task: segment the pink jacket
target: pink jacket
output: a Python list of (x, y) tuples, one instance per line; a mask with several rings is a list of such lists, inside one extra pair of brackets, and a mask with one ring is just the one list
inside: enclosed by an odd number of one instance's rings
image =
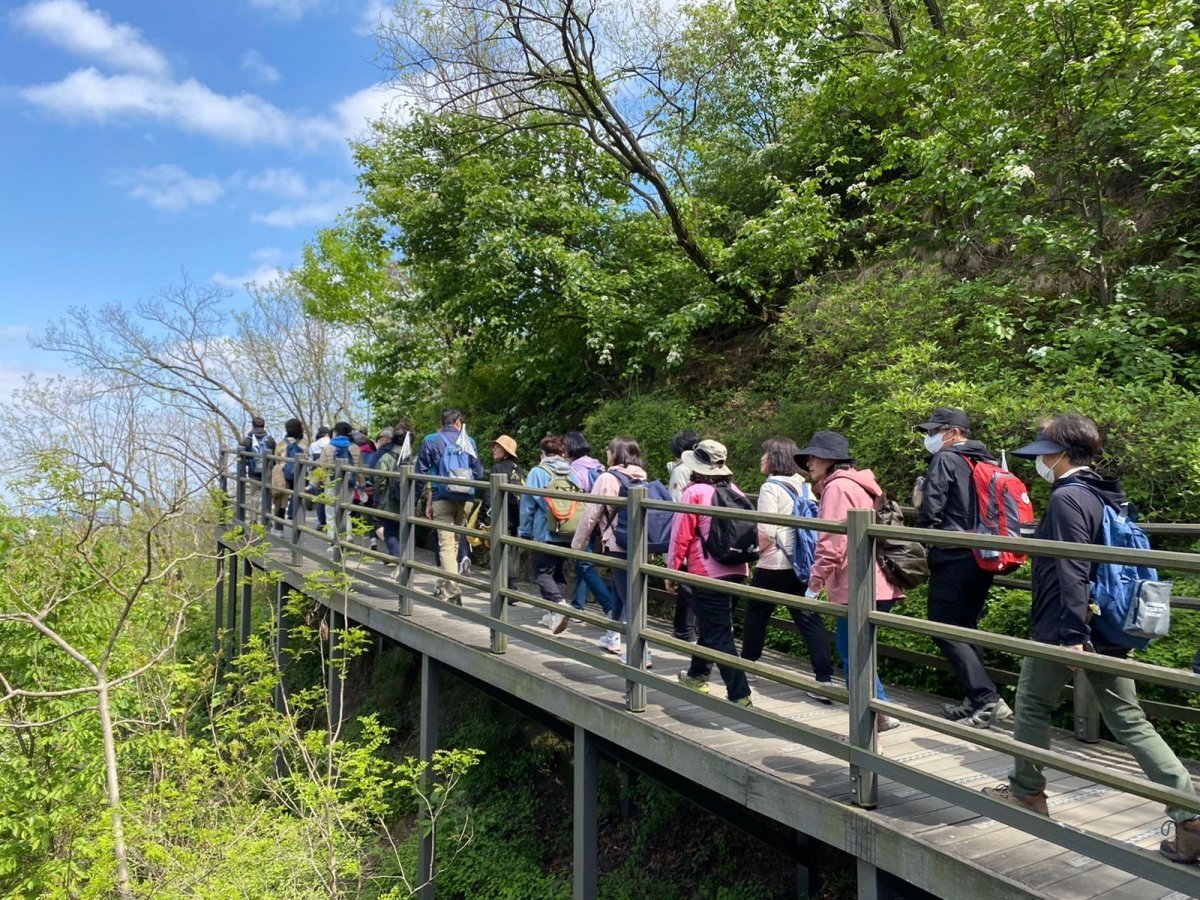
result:
[[(579, 550), (586, 549), (593, 531), (597, 525), (601, 525), (601, 534), (603, 549), (619, 553), (626, 552), (617, 545), (614, 533), (614, 527), (618, 510), (614, 507), (596, 503), (589, 503), (584, 506), (581, 520), (577, 528), (571, 543), (572, 548)], [(592, 486), (590, 494), (603, 497), (618, 497), (620, 492), (620, 481), (607, 471), (598, 476)], [(639, 466), (618, 466), (613, 468), (634, 481), (646, 479), (646, 472)]]
[[(701, 545), (711, 526), (711, 517), (698, 513), (677, 513), (672, 524), (672, 533), (666, 561), (670, 568), (678, 570), (684, 569), (692, 574), (715, 578), (727, 576), (745, 576), (749, 573), (747, 564), (727, 565), (705, 555)], [(701, 506), (710, 506), (715, 487), (711, 485), (693, 482), (684, 490), (680, 503)], [(733, 485), (733, 490), (740, 494), (740, 489)]]
[[(853, 508), (873, 508), (874, 499), (883, 492), (871, 471), (851, 469), (833, 471), (820, 483), (819, 519), (846, 522), (848, 511)], [(808, 586), (809, 590), (816, 591), (824, 588), (830, 601), (842, 605), (848, 605), (848, 576), (847, 535), (820, 532)], [(876, 601), (903, 599), (904, 593), (885, 579), (879, 564), (875, 561)]]

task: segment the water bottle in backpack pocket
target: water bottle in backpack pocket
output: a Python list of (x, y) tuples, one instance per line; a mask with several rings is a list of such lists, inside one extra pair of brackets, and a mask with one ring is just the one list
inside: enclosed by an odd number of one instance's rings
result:
[[(472, 476), (471, 453), (457, 442), (452, 442), (442, 434), (441, 437), (445, 447), (438, 461), (437, 474), (443, 477), (470, 480)], [(465, 501), (475, 497), (475, 490), (471, 486), (455, 484), (441, 484), (441, 489), (447, 494), (449, 499), (457, 501)]]
[[(1097, 563), (1090, 590), (1095, 612), (1088, 625), (1102, 640), (1110, 645), (1132, 649), (1143, 649), (1152, 641), (1168, 634), (1170, 626), (1170, 599), (1173, 585), (1168, 581), (1159, 581), (1157, 571), (1154, 567), (1124, 563)], [(1100, 498), (1103, 512), (1101, 531), (1103, 546), (1143, 550), (1151, 549), (1148, 537), (1136, 523), (1136, 512), (1127, 502), (1118, 510), (1108, 504), (1089, 486), (1081, 482), (1070, 482), (1062, 486), (1085, 488)]]
[[(975, 505), (975, 533), (1017, 538), (1022, 536), (1023, 527), (1033, 523), (1033, 509), (1026, 485), (1008, 470), (988, 460), (973, 460), (963, 456), (970, 467), (973, 481)], [(974, 548), (972, 552), (977, 564), (981, 570), (998, 574), (1011, 574), (1027, 561), (1027, 555), (1016, 551)]]

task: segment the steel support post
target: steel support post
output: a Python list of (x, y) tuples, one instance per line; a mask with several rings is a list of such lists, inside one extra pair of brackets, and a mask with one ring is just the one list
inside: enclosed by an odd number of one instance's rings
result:
[[(646, 485), (631, 485), (628, 494), (627, 519), (628, 523), (626, 571), (627, 585), (627, 595), (626, 664), (644, 672), (646, 667), (646, 643), (644, 635), (647, 617), (647, 578), (642, 570), (646, 560), (646, 540), (644, 516), (641, 505), (646, 496)], [(645, 712), (647, 700), (647, 687), (643, 684), (627, 679), (627, 708), (632, 712)], [(615, 577), (621, 577), (619, 570)]]
[[(876, 672), (874, 627), (869, 621), (869, 616), (875, 605), (875, 562), (874, 541), (867, 533), (867, 529), (874, 521), (874, 511), (867, 509), (851, 509), (848, 514), (847, 526), (849, 659), (845, 661), (849, 696), (849, 739), (852, 746), (876, 753), (877, 739), (874, 713), (869, 706), (874, 690)], [(870, 809), (877, 805), (877, 777), (875, 773), (856, 765), (850, 765), (850, 772), (854, 805)]]
[[(397, 577), (399, 586), (403, 588), (411, 587), (413, 571), (404, 564), (415, 559), (415, 527), (408, 519), (415, 512), (417, 483), (411, 477), (413, 469), (412, 464), (405, 464), (397, 467), (400, 479), (400, 503), (399, 544), (400, 554)], [(412, 598), (401, 592), (399, 598), (399, 614), (403, 616), (412, 616)]]
[(274, 457), (267, 454), (264, 448), (262, 455), (260, 470), (261, 475), (259, 514), (261, 523), (264, 529), (268, 534), (274, 529), (269, 517), (272, 511), (273, 499), (270, 490), (270, 483), (271, 469), (274, 462)]
[(344, 561), (341, 546), (344, 532), (346, 512), (343, 508), (343, 494), (350, 475), (342, 470), (342, 464), (340, 460), (335, 460), (333, 481), (334, 491), (332, 553), (332, 558), (335, 563), (340, 564)]
[(247, 558), (243, 558), (242, 563), (239, 651), (247, 646), (250, 637), (252, 620), (253, 578), (252, 562)]
[(275, 598), (275, 627), (274, 656), (277, 673), (277, 682), (274, 694), (274, 707), (277, 712), (282, 713), (286, 710), (286, 688), (284, 682), (284, 677), (287, 661), (287, 653), (289, 636), (287, 618), (285, 609), (287, 600), (288, 586), (281, 580), (276, 583)]
[(343, 633), (346, 627), (346, 619), (344, 613), (331, 607), (329, 611), (329, 623), (328, 627), (329, 639), (328, 674), (328, 722), (331, 741), (340, 730), (342, 718), (343, 681), (344, 653), (342, 646)]
[(796, 892), (797, 900), (815, 900), (820, 890), (820, 844), (809, 836), (801, 832), (794, 832), (797, 849)]
[(885, 872), (880, 870), (873, 864), (860, 857), (857, 861), (857, 894), (858, 900), (891, 900), (893, 894), (890, 881)]
[(574, 730), (573, 875), (573, 900), (591, 900), (596, 897), (598, 873), (597, 858), (597, 825), (598, 739), (581, 726), (576, 725)]
[(222, 636), (221, 632), (224, 624), (224, 611), (225, 573), (228, 556), (228, 552), (222, 542), (218, 540), (216, 550), (216, 569), (214, 631), (214, 640), (213, 649), (217, 662), (218, 670), (221, 664), (222, 646)]
[(225, 656), (226, 662), (232, 661), (237, 652), (236, 631), (236, 620), (238, 593), (238, 577), (241, 567), (241, 557), (236, 554), (230, 554), (229, 562), (227, 567), (228, 575), (228, 590), (226, 614), (226, 639), (228, 643), (228, 650)]
[(1100, 722), (1099, 707), (1086, 672), (1081, 670), (1074, 673), (1073, 684), (1073, 698), (1075, 733), (1077, 740), (1088, 743), (1098, 743), (1100, 739)]
[[(421, 695), (419, 749), (421, 760), (430, 765), (439, 743), (440, 709), (440, 665), (427, 654), (423, 654), (421, 661)], [(418, 852), (418, 897), (422, 900), (434, 900), (435, 894), (434, 878), (436, 874), (434, 841), (432, 833), (422, 827), (419, 839)], [(427, 768), (423, 788), (428, 792), (432, 782), (432, 774)], [(422, 820), (427, 813), (422, 810)]]
[(292, 547), (291, 558), (291, 563), (294, 568), (300, 567), (301, 558), (299, 550), (302, 539), (301, 528), (306, 521), (305, 495), (300, 486), (305, 483), (306, 474), (300, 457), (307, 455), (305, 452), (298, 455), (294, 462), (293, 484), (291, 500), (291, 522), (290, 539)]
[[(508, 585), (510, 568), (509, 548), (503, 545), (502, 538), (508, 534), (509, 522), (508, 498), (503, 489), (509, 476), (502, 474), (493, 474), (491, 478), (490, 497), (491, 504), (490, 559), (491, 578), (490, 591), (490, 617), (506, 624), (508, 617), (507, 613), (508, 605), (500, 591)], [(507, 634), (494, 628), (490, 632), (491, 653), (504, 654), (507, 648)]]

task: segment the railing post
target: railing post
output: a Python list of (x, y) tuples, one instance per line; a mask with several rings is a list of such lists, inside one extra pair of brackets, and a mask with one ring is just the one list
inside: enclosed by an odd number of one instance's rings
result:
[[(848, 543), (847, 548), (849, 601), (848, 605), (849, 659), (845, 661), (849, 696), (849, 738), (851, 746), (875, 755), (877, 742), (874, 712), (870, 708), (876, 677), (874, 626), (868, 620), (875, 606), (875, 563), (874, 540), (867, 534), (867, 528), (875, 522), (874, 511), (867, 509), (851, 509), (848, 513), (847, 525)], [(853, 763), (850, 767), (854, 805), (865, 808), (874, 808), (877, 804), (877, 775)]]
[(332, 556), (334, 562), (339, 563), (343, 562), (343, 554), (341, 549), (345, 512), (342, 507), (343, 492), (349, 473), (343, 472), (341, 460), (334, 459), (333, 485), (334, 489)]
[(228, 552), (223, 543), (218, 538), (216, 552), (216, 570), (215, 607), (214, 652), (218, 674), (222, 663), (222, 632), (224, 613), (225, 573), (228, 556)]
[(276, 620), (276, 627), (274, 653), (276, 668), (277, 681), (274, 693), (274, 707), (277, 712), (282, 714), (286, 709), (286, 690), (284, 682), (288, 644), (287, 618), (285, 608), (288, 589), (286, 584), (281, 578), (276, 584), (274, 613)]
[[(411, 478), (413, 467), (411, 463), (406, 463), (397, 467), (400, 479), (400, 523), (398, 539), (400, 556), (398, 561), (397, 580), (400, 588), (411, 588), (412, 571), (404, 564), (415, 557), (415, 527), (409, 520), (415, 510), (415, 500), (414, 493), (418, 483)], [(399, 614), (403, 616), (413, 616), (412, 599), (401, 589), (399, 599)]]
[(1076, 740), (1088, 743), (1098, 743), (1100, 739), (1099, 732), (1099, 708), (1085, 670), (1079, 670), (1073, 676), (1073, 702)]
[[(646, 485), (631, 485), (628, 494), (627, 525), (627, 555), (626, 560), (627, 596), (626, 663), (640, 671), (645, 672), (646, 641), (644, 635), (647, 615), (646, 604), (647, 579), (642, 569), (646, 556), (646, 541), (642, 507), (646, 494)], [(647, 690), (644, 683), (627, 680), (627, 708), (632, 712), (645, 712)]]
[(224, 655), (226, 663), (231, 662), (237, 653), (236, 630), (236, 616), (238, 592), (238, 577), (241, 566), (241, 557), (232, 552), (227, 568), (228, 572), (228, 590), (226, 612), (226, 639), (228, 643), (228, 650)]
[(304, 500), (306, 495), (301, 486), (306, 483), (305, 461), (301, 457), (307, 456), (307, 450), (297, 456), (294, 461), (294, 472), (291, 502), (291, 515), (292, 519), (290, 540), (292, 545), (291, 562), (293, 567), (300, 567), (300, 554), (299, 550), (302, 539), (301, 527), (306, 522), (306, 513)]
[(245, 507), (246, 497), (247, 462), (239, 449), (236, 459), (236, 479), (234, 512), (236, 521), (244, 526), (248, 524)]
[(275, 459), (273, 455), (266, 454), (265, 447), (262, 454), (260, 470), (261, 471), (260, 516), (261, 523), (267, 533), (271, 533), (273, 529), (273, 524), (270, 520), (270, 515), (273, 511), (273, 498), (270, 492), (270, 483), (271, 469)]
[[(508, 605), (501, 591), (508, 585), (509, 559), (508, 548), (501, 541), (508, 533), (508, 499), (503, 489), (509, 476), (495, 472), (491, 477), (490, 498), (491, 505), (490, 556), (491, 581), (490, 590), (490, 614), (492, 618), (504, 623), (508, 621)], [(504, 654), (507, 648), (507, 633), (492, 627), (491, 632), (491, 653)]]

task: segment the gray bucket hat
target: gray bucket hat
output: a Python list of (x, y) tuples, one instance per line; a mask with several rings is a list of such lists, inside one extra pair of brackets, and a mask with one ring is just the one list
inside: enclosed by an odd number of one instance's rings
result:
[(726, 462), (728, 454), (726, 447), (718, 441), (712, 440), (702, 440), (693, 450), (685, 451), (682, 455), (682, 462), (695, 473), (712, 476), (732, 476), (731, 470), (727, 467)]

